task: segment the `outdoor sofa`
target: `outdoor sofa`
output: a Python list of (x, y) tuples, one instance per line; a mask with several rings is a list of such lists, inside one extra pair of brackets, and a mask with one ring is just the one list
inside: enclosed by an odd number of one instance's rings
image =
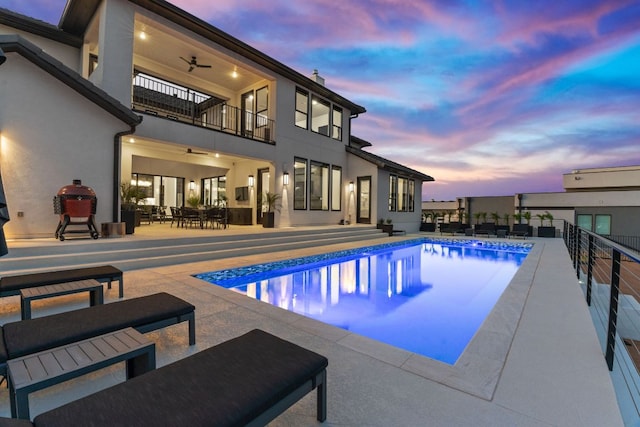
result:
[(104, 265), (102, 266), (88, 267), (64, 270), (6, 276), (0, 277), (0, 297), (19, 295), (21, 289), (57, 284), (88, 279), (93, 279), (102, 282), (108, 282), (108, 287), (110, 290), (112, 281), (119, 281), (119, 297), (123, 298), (123, 272), (119, 269), (110, 265)]
[(322, 423), (326, 418), (326, 369), (329, 361), (323, 356), (261, 330), (255, 329), (245, 334), (114, 386), (37, 415), (32, 422), (27, 420), (0, 418), (0, 427), (47, 427), (76, 425), (106, 427), (131, 425), (136, 427), (157, 426), (264, 426), (311, 391), (317, 388), (316, 419)]
[(157, 293), (151, 295), (114, 302), (32, 319), (13, 322), (0, 326), (0, 375), (6, 376), (8, 360), (36, 353), (126, 328), (131, 327), (142, 333), (151, 331), (182, 322), (187, 320), (189, 327), (189, 345), (195, 345), (195, 306), (168, 293)]

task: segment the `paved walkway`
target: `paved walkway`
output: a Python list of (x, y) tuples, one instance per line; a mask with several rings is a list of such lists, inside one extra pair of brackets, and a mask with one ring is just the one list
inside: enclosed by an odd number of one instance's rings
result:
[[(453, 367), (418, 356), (297, 315), (205, 283), (190, 276), (195, 273), (252, 264), (266, 259), (261, 255), (125, 272), (125, 296), (130, 297), (161, 291), (173, 293), (196, 305), (197, 345), (188, 347), (186, 325), (177, 325), (147, 335), (157, 343), (158, 367), (259, 327), (329, 357), (327, 426), (619, 426), (622, 422), (611, 382), (591, 319), (561, 239), (531, 239), (536, 245), (489, 318), (463, 356)], [(124, 367), (117, 366), (32, 394), (30, 401), (32, 416), (76, 398), (124, 380)], [(315, 426), (315, 395), (309, 395), (273, 422), (274, 426)], [(33, 309), (34, 316), (86, 306), (86, 297), (75, 295), (35, 303)], [(19, 319), (19, 301), (16, 296), (0, 299), (0, 324)], [(293, 256), (302, 256), (371, 243), (302, 249)], [(0, 415), (9, 415), (7, 388), (0, 388)], [(268, 254), (269, 261), (293, 257), (292, 253)], [(117, 286), (105, 294), (106, 301), (117, 300)]]

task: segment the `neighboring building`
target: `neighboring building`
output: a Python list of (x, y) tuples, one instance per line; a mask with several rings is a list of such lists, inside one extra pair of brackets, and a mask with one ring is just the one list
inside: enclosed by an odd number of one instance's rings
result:
[(10, 239), (53, 236), (58, 219), (53, 213), (52, 199), (59, 189), (77, 179), (94, 189), (98, 198), (97, 223), (120, 221), (120, 184), (130, 182), (145, 192), (147, 205), (182, 207), (189, 196), (199, 196), (203, 205), (212, 205), (225, 198), (235, 224), (261, 224), (263, 213), (262, 196), (266, 191), (281, 194), (282, 209), (276, 217), (276, 227), (349, 223), (374, 223), (380, 218), (391, 218), (401, 228), (411, 231), (419, 230), (422, 184), (434, 178), (362, 150), (371, 144), (351, 135), (351, 121), (367, 110), (326, 87), (317, 72), (308, 78), (194, 16), (162, 0), (68, 0), (58, 27), (0, 8), (0, 48), (7, 60), (0, 68), (0, 165), (12, 221), (3, 228)]
[(423, 212), (463, 208), (475, 224), (474, 213), (481, 212), (498, 212), (512, 215), (519, 212), (531, 212), (531, 225), (540, 225), (539, 215), (549, 212), (554, 216), (554, 226), (561, 228), (564, 220), (603, 235), (615, 235), (640, 236), (640, 166), (621, 167), (595, 168), (576, 170), (563, 175), (563, 186), (566, 192), (548, 193), (522, 193), (511, 196), (491, 197), (473, 197), (459, 198), (455, 201), (443, 202), (422, 202)]

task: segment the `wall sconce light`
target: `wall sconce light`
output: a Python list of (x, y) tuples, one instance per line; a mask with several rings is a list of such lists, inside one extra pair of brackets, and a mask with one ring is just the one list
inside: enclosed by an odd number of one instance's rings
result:
[(288, 185), (289, 183), (289, 174), (288, 172), (284, 172), (283, 175), (283, 185)]
[(253, 175), (249, 175), (248, 178), (248, 185), (249, 187), (253, 187), (254, 185), (254, 177)]
[(192, 179), (189, 184), (189, 190), (195, 190), (195, 183)]
[(349, 192), (353, 192), (354, 190), (354, 183), (352, 180), (349, 184)]

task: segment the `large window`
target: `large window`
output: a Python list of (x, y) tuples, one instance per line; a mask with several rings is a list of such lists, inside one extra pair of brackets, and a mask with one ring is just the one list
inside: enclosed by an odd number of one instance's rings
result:
[(595, 233), (602, 235), (611, 235), (611, 215), (595, 215)]
[(410, 212), (414, 212), (414, 201), (415, 185), (415, 181), (413, 180), (409, 180), (408, 183), (408, 190), (407, 194), (408, 210)]
[(390, 175), (389, 182), (389, 211), (408, 212), (413, 212), (415, 208), (414, 206), (415, 196), (415, 181), (407, 178)]
[(294, 210), (306, 210), (307, 206), (306, 192), (307, 172), (307, 160), (299, 158), (294, 158)]
[(342, 195), (341, 197), (342, 189), (342, 171), (341, 167), (337, 166), (332, 166), (331, 171), (331, 211), (341, 211), (341, 205)]
[(398, 180), (398, 186), (397, 193), (398, 201), (397, 210), (400, 212), (407, 212), (409, 208), (407, 207), (408, 203), (407, 193), (408, 187), (408, 179), (399, 177)]
[(312, 161), (310, 167), (310, 210), (329, 210), (329, 165), (322, 163)]
[(332, 124), (333, 123), (332, 129), (332, 133), (331, 138), (338, 140), (342, 140), (342, 109), (334, 105), (333, 110)]
[(224, 205), (227, 199), (226, 190), (226, 176), (220, 176), (202, 179), (202, 198), (203, 204), (207, 206), (218, 205)]
[(391, 175), (389, 181), (389, 211), (393, 211), (392, 212), (397, 210), (397, 180), (398, 182), (397, 176), (393, 175)]
[(312, 96), (311, 121), (311, 131), (319, 133), (323, 135), (329, 136), (330, 116), (330, 103), (316, 96)]
[(580, 214), (578, 215), (577, 216), (577, 225), (582, 228), (586, 230), (591, 231), (592, 229), (592, 215), (590, 214)]
[(296, 101), (295, 124), (296, 126), (304, 129), (308, 129), (308, 93), (298, 89), (296, 92)]

